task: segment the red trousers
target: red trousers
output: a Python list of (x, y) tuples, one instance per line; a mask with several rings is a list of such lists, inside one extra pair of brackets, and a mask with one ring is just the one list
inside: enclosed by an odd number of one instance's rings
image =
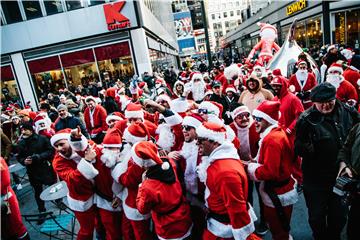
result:
[[(213, 234), (207, 229), (205, 229), (203, 235), (202, 239), (205, 240), (232, 240), (235, 238), (224, 238), (218, 237)], [(254, 234), (252, 234), (247, 237), (247, 240), (260, 240), (263, 239)]]
[(84, 212), (82, 212), (74, 211), (75, 216), (79, 223), (80, 227), (79, 231), (77, 235), (77, 240), (92, 240), (93, 238), (93, 234), (95, 227), (95, 221), (97, 212), (96, 207), (97, 206), (92, 206), (91, 208)]
[(12, 195), (9, 199), (8, 202), (10, 210), (10, 211), (9, 215), (6, 211), (2, 212), (1, 213), (1, 234), (2, 238), (7, 239), (19, 239), (23, 237), (24, 236), (26, 236), (27, 230), (22, 221), (22, 219), (17, 198), (14, 192), (11, 187), (8, 187), (9, 191)]
[(122, 238), (121, 223), (121, 218), (122, 212), (110, 211), (100, 208), (98, 208), (98, 213), (97, 217), (98, 221), (100, 221), (105, 231), (106, 239), (107, 240), (121, 240)]
[[(289, 238), (289, 232), (284, 230), (281, 223), (279, 219), (275, 208), (269, 207), (264, 205), (264, 215), (265, 219), (269, 226), (269, 229), (272, 235), (272, 239), (275, 240), (288, 240)], [(284, 207), (283, 206), (286, 217), (289, 221), (290, 223), (293, 206), (294, 205), (289, 206)]]
[(129, 220), (123, 213), (122, 227), (123, 237), (124, 240), (130, 240), (137, 239), (135, 240), (153, 239), (153, 236), (150, 230), (150, 219), (146, 220), (138, 221)]

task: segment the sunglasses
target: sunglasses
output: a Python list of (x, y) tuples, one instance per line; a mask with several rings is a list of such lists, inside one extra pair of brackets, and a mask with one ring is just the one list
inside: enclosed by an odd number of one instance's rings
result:
[(159, 104), (164, 104), (168, 103), (168, 102), (164, 100), (160, 100), (156, 102)]
[(196, 129), (194, 127), (186, 125), (184, 125), (183, 124), (182, 129), (186, 131), (190, 131), (192, 129)]
[(198, 113), (201, 114), (214, 114), (214, 111), (208, 111), (208, 109), (198, 109)]
[(263, 119), (264, 118), (253, 116), (254, 120), (257, 122), (261, 122)]
[(250, 117), (250, 113), (246, 112), (244, 112), (239, 114), (238, 114), (236, 118), (240, 118), (241, 119), (245, 117), (245, 118), (249, 118)]

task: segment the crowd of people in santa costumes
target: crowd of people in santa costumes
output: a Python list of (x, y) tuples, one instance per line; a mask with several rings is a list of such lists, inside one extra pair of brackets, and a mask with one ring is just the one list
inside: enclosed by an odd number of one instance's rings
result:
[[(39, 106), (40, 112), (35, 112), (31, 108), (21, 109), (15, 105), (5, 107), (2, 142), (11, 144), (12, 150), (1, 153), (7, 163), (14, 157), (18, 156), (17, 147), (30, 130), (33, 136), (41, 135), (56, 151), (55, 156), (46, 160), (60, 179), (66, 182), (69, 190), (66, 203), (74, 213), (80, 227), (76, 239), (93, 239), (95, 233), (99, 239), (124, 239), (128, 240), (159, 239), (259, 239), (270, 230), (273, 239), (292, 239), (290, 225), (293, 207), (302, 191), (303, 179), (303, 158), (308, 159), (308, 155), (294, 151), (300, 135), (296, 126), (299, 119), (316, 116), (317, 112), (333, 104), (334, 99), (327, 98), (325, 103), (314, 89), (323, 88), (323, 83), (318, 83), (304, 56), (300, 56), (294, 73), (288, 80), (279, 69), (270, 72), (260, 63), (218, 65), (208, 73), (187, 69), (179, 74), (178, 80), (165, 81), (158, 72), (152, 76), (148, 73), (141, 79), (135, 76), (127, 86), (119, 81), (100, 92), (106, 96), (80, 96), (65, 90), (56, 102), (56, 95), (43, 99)], [(336, 105), (357, 115), (359, 85), (353, 85), (358, 71), (354, 60), (349, 60), (351, 67), (335, 61), (327, 68), (326, 79), (336, 97)], [(13, 215), (5, 216), (20, 222), (16, 198), (6, 199)], [(19, 227), (17, 232), (8, 232), (7, 236), (29, 237), (25, 228)], [(323, 117), (320, 113), (318, 119), (310, 123), (316, 126), (328, 120), (330, 115)], [(260, 206), (258, 217), (254, 212), (252, 204)], [(258, 194), (259, 204), (254, 204), (254, 194)], [(339, 121), (333, 126), (349, 126)], [(313, 216), (314, 207), (309, 208), (309, 216)], [(313, 193), (306, 201), (317, 196)], [(36, 169), (30, 160), (27, 164)], [(11, 189), (6, 186), (7, 192), (12, 193)], [(344, 141), (339, 141), (339, 149)], [(329, 133), (337, 135), (335, 130)], [(22, 152), (22, 158), (28, 157)], [(321, 138), (313, 140), (321, 142)]]

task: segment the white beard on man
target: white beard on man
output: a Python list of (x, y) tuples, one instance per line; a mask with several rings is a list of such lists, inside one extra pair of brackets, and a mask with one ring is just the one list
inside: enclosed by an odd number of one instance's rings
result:
[(308, 78), (308, 71), (306, 70), (298, 70), (296, 73), (296, 78), (299, 82), (302, 89), (305, 86), (307, 78)]
[(165, 123), (158, 125), (156, 132), (158, 135), (158, 139), (156, 143), (158, 146), (164, 150), (169, 151), (171, 151), (171, 148), (174, 146), (175, 142), (175, 136), (173, 132), (172, 131), (171, 126)]
[(106, 167), (111, 168), (118, 162), (121, 160), (120, 157), (121, 152), (110, 150), (105, 148), (103, 149), (102, 150), (101, 160), (105, 165)]
[(326, 81), (330, 83), (332, 85), (337, 89), (338, 89), (341, 83), (344, 79), (345, 78), (341, 75), (335, 74), (328, 74), (326, 78)]
[(192, 85), (192, 90), (191, 88), (192, 94), (194, 101), (202, 101), (205, 96), (205, 91), (206, 85), (204, 81), (200, 81), (196, 82), (193, 82)]

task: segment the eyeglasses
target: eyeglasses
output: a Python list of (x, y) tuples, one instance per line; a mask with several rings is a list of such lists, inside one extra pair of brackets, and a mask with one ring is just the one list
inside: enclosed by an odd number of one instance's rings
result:
[(236, 118), (240, 118), (241, 119), (245, 117), (245, 118), (249, 118), (250, 117), (250, 113), (246, 112), (244, 112), (239, 114), (238, 114)]
[(253, 116), (254, 120), (257, 122), (261, 122), (263, 119), (264, 118)]
[(184, 125), (183, 124), (182, 129), (186, 131), (190, 131), (192, 129), (196, 129), (194, 127), (186, 125)]

